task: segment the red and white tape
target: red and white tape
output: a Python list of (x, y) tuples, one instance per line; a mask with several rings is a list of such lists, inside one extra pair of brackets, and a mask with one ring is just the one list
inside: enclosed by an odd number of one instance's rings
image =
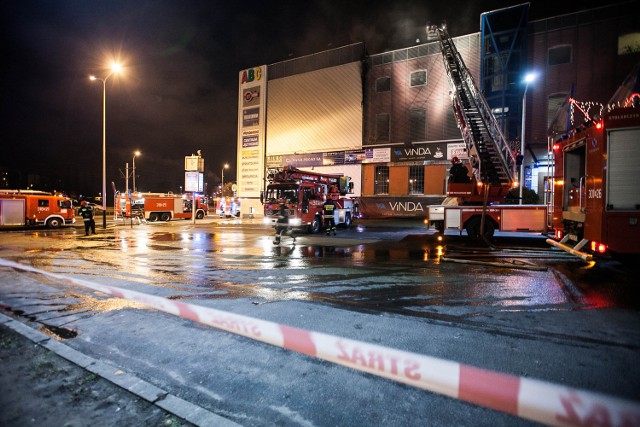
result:
[(85, 287), (116, 297), (138, 302), (161, 311), (263, 342), (430, 391), (552, 426), (640, 426), (640, 403), (550, 383), (487, 370), (446, 360), (297, 328), (214, 309), (199, 306), (111, 286), (103, 285), (37, 269), (0, 258), (0, 266), (36, 273), (54, 278), (62, 282)]

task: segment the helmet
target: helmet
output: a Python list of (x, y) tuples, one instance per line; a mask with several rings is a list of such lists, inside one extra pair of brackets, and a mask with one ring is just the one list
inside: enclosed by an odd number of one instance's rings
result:
[(459, 160), (457, 156), (454, 156), (451, 160), (452, 163), (457, 163)]
[(84, 206), (88, 205), (87, 204), (87, 202), (88, 201), (85, 200), (81, 201), (81, 205)]

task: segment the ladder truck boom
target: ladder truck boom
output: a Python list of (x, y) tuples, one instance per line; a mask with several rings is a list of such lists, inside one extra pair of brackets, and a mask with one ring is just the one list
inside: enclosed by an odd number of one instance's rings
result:
[[(427, 224), (436, 228), (438, 232), (443, 233), (447, 230), (466, 231), (471, 238), (491, 238), (495, 230), (510, 232), (520, 231), (547, 233), (547, 207), (543, 205), (487, 205), (491, 203), (502, 202), (506, 197), (515, 180), (516, 161), (515, 156), (504, 137), (490, 107), (476, 85), (470, 72), (448, 33), (445, 25), (427, 27), (427, 32), (436, 36), (439, 42), (450, 89), (452, 108), (468, 154), (477, 156), (477, 170), (470, 182), (447, 182), (447, 199), (444, 204), (428, 206)], [(485, 206), (472, 206), (481, 204)]]
[(453, 41), (449, 35), (445, 25), (427, 27), (427, 32), (435, 34), (439, 42), (445, 69), (449, 81), (452, 106), (457, 123), (461, 131), (468, 153), (478, 155), (480, 173), (483, 183), (489, 183), (495, 186), (500, 185), (509, 189), (514, 181), (516, 166), (516, 159), (504, 137), (496, 120), (486, 100), (477, 87), (471, 74), (464, 62)]

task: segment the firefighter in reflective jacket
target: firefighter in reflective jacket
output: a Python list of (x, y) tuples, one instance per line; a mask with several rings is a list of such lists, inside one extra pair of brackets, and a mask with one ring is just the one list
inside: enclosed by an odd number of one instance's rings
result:
[(85, 231), (85, 235), (88, 236), (90, 230), (94, 234), (96, 234), (95, 227), (94, 214), (94, 210), (92, 206), (90, 206), (86, 200), (81, 201), (81, 206), (78, 212), (83, 218)]
[(335, 203), (333, 199), (329, 196), (323, 205), (323, 213), (325, 230), (327, 237), (332, 231), (334, 236), (336, 234), (336, 227), (334, 215), (335, 211)]

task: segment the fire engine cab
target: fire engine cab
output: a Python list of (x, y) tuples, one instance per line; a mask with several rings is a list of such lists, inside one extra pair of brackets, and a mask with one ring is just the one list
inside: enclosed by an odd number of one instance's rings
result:
[(354, 200), (343, 196), (353, 192), (353, 184), (348, 177), (338, 174), (328, 174), (312, 171), (305, 171), (289, 166), (279, 169), (271, 170), (268, 176), (269, 183), (261, 196), (261, 201), (264, 206), (264, 223), (276, 226), (282, 204), (287, 211), (289, 228), (312, 233), (318, 233), (322, 226), (322, 208), (326, 198), (333, 198), (335, 205), (334, 218), (336, 225), (350, 226), (356, 214)]
[(589, 119), (553, 144), (553, 153), (555, 157), (555, 175), (553, 193), (553, 221), (555, 232), (554, 239), (547, 239), (548, 243), (567, 251), (585, 260), (592, 258), (592, 254), (602, 254), (608, 252), (623, 254), (640, 254), (640, 186), (638, 181), (640, 162), (640, 108), (628, 106), (614, 109), (603, 115), (602, 119)]

